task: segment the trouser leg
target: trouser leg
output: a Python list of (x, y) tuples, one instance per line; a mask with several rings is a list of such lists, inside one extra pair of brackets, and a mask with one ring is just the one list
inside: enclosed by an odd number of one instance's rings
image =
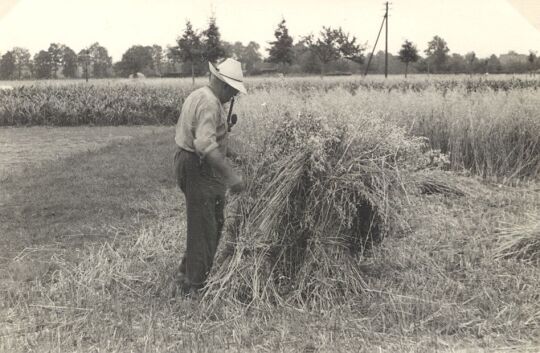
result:
[(187, 241), (186, 252), (184, 257), (185, 271), (186, 276), (192, 286), (196, 287), (200, 287), (204, 286), (207, 276), (211, 268), (219, 240), (219, 222), (216, 213), (216, 205), (218, 201), (214, 195), (200, 195), (197, 191), (191, 196), (188, 190), (187, 205)]
[[(208, 244), (208, 248), (204, 256), (206, 258), (204, 268), (208, 267), (205, 272), (209, 272), (212, 266), (213, 260), (216, 254), (224, 224), (224, 211), (225, 199), (221, 196), (217, 196), (215, 200), (215, 208), (213, 213), (207, 209), (209, 218), (207, 230), (199, 232), (197, 230), (203, 222), (206, 224), (206, 219), (200, 216), (201, 209), (190, 202), (190, 209), (194, 209), (191, 217), (188, 212), (188, 229), (187, 233), (188, 237), (187, 242), (191, 245), (189, 250), (186, 249), (186, 253), (182, 259), (179, 270), (185, 277), (186, 273), (186, 254), (193, 254), (192, 247), (199, 247), (197, 239), (190, 239), (197, 236), (195, 234), (207, 234), (206, 240), (201, 242)], [(215, 222), (215, 231), (212, 223), (214, 223), (212, 216), (214, 216)], [(209, 204), (211, 205), (212, 200), (208, 200)]]
[[(218, 195), (216, 199), (215, 208), (216, 225), (217, 229), (217, 240), (218, 244), (219, 242), (223, 228), (225, 219), (224, 220), (224, 215), (225, 199), (224, 195)], [(214, 253), (215, 255), (215, 250)]]
[(224, 187), (206, 173), (207, 169), (201, 168), (198, 159), (194, 160), (193, 156), (189, 155), (184, 162), (184, 174), (185, 178), (182, 186), (186, 201), (187, 227), (187, 235), (186, 250), (180, 268), (188, 285), (198, 288), (203, 287), (211, 269), (219, 241), (224, 222), (224, 216), (225, 192)]

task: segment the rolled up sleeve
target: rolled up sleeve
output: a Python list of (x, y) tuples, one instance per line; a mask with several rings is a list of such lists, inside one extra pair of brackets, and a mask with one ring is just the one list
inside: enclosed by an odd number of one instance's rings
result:
[(193, 142), (196, 152), (203, 158), (210, 152), (215, 149), (219, 147), (216, 137), (217, 129), (217, 122), (219, 117), (218, 112), (215, 112), (210, 109), (202, 109), (199, 115), (196, 128), (195, 129), (195, 137)]

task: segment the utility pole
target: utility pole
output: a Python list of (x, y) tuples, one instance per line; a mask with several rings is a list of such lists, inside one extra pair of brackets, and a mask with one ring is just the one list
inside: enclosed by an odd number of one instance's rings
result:
[(385, 29), (386, 33), (385, 38), (385, 78), (389, 77), (388, 76), (388, 5), (389, 5), (387, 1), (386, 3), (385, 22)]
[(389, 3), (387, 1), (386, 3), (386, 7), (385, 14), (381, 23), (381, 27), (380, 28), (373, 48), (364, 72), (364, 77), (367, 75), (370, 65), (371, 62), (377, 46), (383, 27), (384, 26), (386, 25), (386, 34), (385, 57), (385, 78), (387, 77), (388, 69), (388, 7)]

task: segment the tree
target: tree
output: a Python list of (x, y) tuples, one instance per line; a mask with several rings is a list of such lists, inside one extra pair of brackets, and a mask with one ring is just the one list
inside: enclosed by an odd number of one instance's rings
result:
[(153, 45), (151, 48), (152, 56), (152, 69), (154, 70), (154, 74), (161, 77), (162, 73), (163, 55), (163, 50), (161, 46), (157, 45)]
[(404, 64), (405, 62), (405, 77), (407, 77), (409, 63), (413, 63), (417, 62), (420, 58), (418, 54), (418, 51), (415, 45), (411, 42), (407, 40), (405, 40), (399, 52), (399, 58)]
[(177, 65), (179, 65), (178, 55), (177, 55), (175, 47), (170, 47), (172, 46), (168, 45), (166, 51), (165, 57), (164, 60), (164, 64), (166, 65), (165, 70), (167, 73), (173, 73), (177, 71)]
[(339, 28), (337, 42), (339, 46), (339, 50), (342, 58), (349, 60), (358, 64), (362, 64), (364, 61), (364, 57), (363, 52), (365, 48), (356, 43), (356, 37), (349, 38), (349, 33), (345, 33), (341, 28)]
[(253, 41), (249, 42), (247, 46), (244, 46), (241, 42), (237, 41), (232, 45), (228, 48), (229, 54), (232, 57), (241, 62), (247, 72), (252, 72), (256, 64), (262, 62), (262, 58), (260, 52), (259, 53), (260, 45)]
[(234, 57), (233, 50), (233, 44), (230, 44), (232, 43), (226, 41), (222, 41), (221, 44), (222, 47), (224, 51), (224, 57)]
[(72, 49), (67, 46), (62, 46), (62, 56), (63, 68), (62, 72), (65, 77), (73, 78), (76, 77), (77, 71), (77, 63), (78, 59), (76, 53)]
[(63, 45), (58, 43), (51, 43), (47, 51), (49, 54), (49, 61), (50, 59), (49, 65), (51, 69), (51, 73), (50, 77), (57, 78), (57, 74), (59, 69), (60, 69), (63, 64), (63, 57), (62, 53), (63, 51), (62, 49)]
[(448, 60), (448, 55), (449, 49), (445, 40), (438, 36), (434, 36), (432, 40), (428, 43), (428, 47), (425, 51), (427, 56), (428, 70), (429, 74), (429, 66), (431, 65), (436, 73), (437, 72), (443, 71)]
[(467, 63), (464, 57), (458, 53), (454, 53), (449, 57), (447, 66), (449, 71), (450, 72), (455, 74), (467, 72)]
[(16, 68), (16, 63), (14, 54), (12, 51), (8, 51), (3, 55), (2, 56), (0, 60), (0, 78), (3, 79), (8, 80), (13, 78)]
[(91, 65), (90, 59), (91, 61), (89, 49), (88, 51), (87, 47), (86, 49), (82, 49), (77, 55), (77, 61), (78, 65), (82, 68), (84, 78), (88, 81), (90, 67)]
[(151, 68), (153, 64), (152, 47), (146, 46), (136, 45), (129, 48), (123, 55), (121, 61), (117, 65), (117, 69), (121, 75), (126, 76), (132, 74), (136, 74), (143, 71), (147, 68)]
[(240, 56), (240, 61), (245, 64), (246, 70), (251, 73), (253, 69), (256, 64), (262, 62), (262, 57), (260, 51), (260, 45), (254, 41), (250, 41), (246, 47), (245, 47), (241, 57)]
[(388, 58), (387, 62), (388, 74), (402, 74), (405, 69), (404, 63), (400, 60), (398, 55), (393, 55), (389, 52), (387, 56), (384, 50), (379, 50), (372, 58), (369, 72), (371, 73), (384, 74), (386, 65), (386, 57)]
[(318, 58), (322, 64), (321, 69), (321, 75), (323, 75), (325, 69), (330, 62), (343, 58), (359, 63), (363, 62), (364, 57), (362, 53), (364, 49), (360, 45), (356, 44), (356, 37), (349, 38), (349, 34), (343, 32), (341, 28), (335, 29), (323, 26), (319, 36), (316, 40), (312, 34), (304, 38), (304, 39), (308, 47)]
[(294, 57), (294, 61), (298, 66), (299, 72), (304, 73), (311, 73), (313, 74), (321, 72), (321, 65), (320, 61), (317, 57), (309, 48), (304, 40), (299, 40), (293, 47)]
[(478, 63), (478, 60), (474, 51), (470, 52), (465, 55), (465, 60), (467, 63), (469, 74), (472, 78), (473, 71), (474, 72), (476, 67)]
[(316, 39), (311, 35), (305, 38), (307, 44), (310, 49), (318, 58), (322, 64), (321, 69), (321, 74), (322, 76), (329, 62), (336, 60), (340, 57), (339, 52), (339, 48), (337, 42), (338, 32), (329, 27), (323, 27), (323, 29), (320, 33), (320, 37)]
[(496, 55), (492, 54), (489, 58), (487, 62), (487, 72), (492, 73), (500, 73), (502, 68), (500, 60), (498, 59)]
[(102, 46), (97, 42), (94, 42), (88, 49), (90, 60), (92, 67), (93, 77), (101, 78), (109, 76), (109, 71), (112, 65), (112, 58), (110, 57), (106, 48)]
[(535, 64), (536, 60), (536, 52), (531, 50), (530, 50), (527, 59), (528, 63), (529, 61), (529, 66), (531, 74), (532, 75), (534, 75)]
[(182, 36), (177, 39), (177, 46), (172, 48), (173, 56), (179, 59), (183, 62), (191, 64), (192, 83), (195, 84), (195, 65), (202, 61), (202, 47), (201, 38), (197, 31), (193, 29), (192, 25), (190, 21), (186, 21), (186, 27)]
[(528, 56), (524, 54), (519, 54), (514, 51), (510, 51), (506, 54), (502, 54), (498, 57), (505, 72), (510, 73), (523, 73), (529, 71)]
[(271, 46), (267, 51), (269, 52), (268, 62), (275, 63), (283, 65), (288, 65), (292, 64), (294, 58), (293, 49), (292, 51), (293, 43), (293, 39), (289, 34), (285, 19), (282, 19), (274, 33), (275, 41), (269, 42)]
[(34, 56), (34, 66), (35, 74), (36, 78), (41, 79), (46, 79), (51, 78), (52, 69), (51, 60), (51, 54), (47, 51), (42, 50)]
[(208, 61), (212, 63), (216, 63), (219, 59), (225, 57), (225, 51), (223, 47), (221, 42), (219, 29), (216, 23), (216, 18), (212, 16), (209, 21), (209, 25), (207, 29), (202, 32), (202, 58), (204, 61)]
[(237, 60), (241, 60), (240, 59), (243, 55), (243, 53), (245, 49), (244, 45), (239, 41), (238, 41), (233, 44), (228, 44), (230, 45), (227, 49), (229, 52), (230, 57), (231, 57)]
[(28, 50), (24, 48), (18, 47), (13, 47), (12, 51), (15, 61), (16, 70), (18, 75), (18, 79), (20, 80), (23, 76), (23, 72), (25, 69), (30, 69), (30, 60), (31, 56)]
[(484, 59), (479, 60), (477, 64), (477, 72), (484, 73), (484, 74), (488, 72), (488, 66), (489, 60), (488, 58), (484, 58)]
[(322, 62), (321, 71), (322, 76), (329, 62), (336, 60), (340, 57), (338, 44), (337, 43), (337, 39), (338, 35), (337, 31), (329, 27), (324, 27), (323, 25), (323, 29), (320, 33), (320, 37), (316, 39), (311, 35), (306, 37), (305, 40), (307, 44), (310, 49), (318, 58)]

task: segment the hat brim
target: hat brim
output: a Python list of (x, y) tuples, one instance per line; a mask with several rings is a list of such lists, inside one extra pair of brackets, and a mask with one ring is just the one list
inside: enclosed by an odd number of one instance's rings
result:
[(247, 91), (243, 83), (243, 82), (232, 79), (224, 76), (219, 73), (219, 71), (215, 68), (213, 64), (209, 62), (209, 69), (211, 73), (219, 79), (238, 91), (244, 94), (247, 94)]

